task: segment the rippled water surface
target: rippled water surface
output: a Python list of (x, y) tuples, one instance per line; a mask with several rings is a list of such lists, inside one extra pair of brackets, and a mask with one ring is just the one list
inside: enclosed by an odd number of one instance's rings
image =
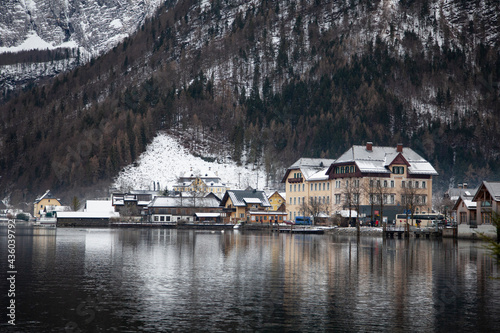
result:
[[(500, 284), (498, 268), (481, 244), (465, 241), (413, 239), (405, 240), (365, 237), (360, 239), (327, 235), (308, 235), (156, 229), (36, 229), (18, 226), (16, 238), (16, 260), (18, 273), (16, 277), (16, 327), (9, 327), (5, 314), (0, 323), (0, 331), (40, 332), (49, 331), (73, 332), (202, 331), (218, 332), (237, 331), (286, 331), (305, 332), (318, 331), (465, 332), (492, 332), (500, 329)], [(0, 230), (1, 275), (7, 276), (7, 239), (4, 225)], [(2, 310), (7, 306), (7, 285), (2, 281)]]

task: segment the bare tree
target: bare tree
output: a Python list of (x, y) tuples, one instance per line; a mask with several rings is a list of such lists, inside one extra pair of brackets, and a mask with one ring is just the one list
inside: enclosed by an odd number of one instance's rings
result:
[(408, 212), (410, 212), (412, 223), (413, 223), (415, 212), (418, 207), (422, 207), (427, 205), (427, 199), (425, 195), (423, 195), (423, 189), (418, 187), (410, 180), (408, 180), (403, 187), (402, 196), (402, 201), (408, 216)]
[(373, 193), (375, 202), (380, 208), (380, 224), (384, 223), (383, 222), (383, 214), (384, 206), (390, 201), (390, 197), (391, 189), (388, 182), (391, 180), (383, 179), (376, 179), (370, 184), (373, 188)]
[(302, 211), (304, 215), (312, 216), (315, 222), (319, 216), (323, 214), (326, 215), (330, 215), (330, 206), (329, 202), (326, 202), (326, 199), (322, 197), (309, 197), (309, 201), (303, 200), (300, 207), (300, 211)]

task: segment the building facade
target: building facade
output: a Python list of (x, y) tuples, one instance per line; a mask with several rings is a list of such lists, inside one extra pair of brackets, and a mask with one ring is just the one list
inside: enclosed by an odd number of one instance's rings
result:
[(254, 222), (257, 216), (262, 217), (262, 221), (264, 221), (264, 216), (266, 221), (275, 216), (282, 216), (281, 214), (277, 214), (278, 212), (271, 211), (271, 205), (264, 191), (258, 190), (228, 190), (224, 195), (220, 204), (223, 209), (223, 219), (225, 223), (236, 223), (240, 221), (252, 222), (252, 215)]
[(432, 179), (437, 173), (431, 164), (411, 149), (399, 144), (395, 147), (387, 147), (375, 146), (370, 142), (363, 146), (354, 145), (336, 160), (301, 159), (288, 169), (282, 182), (286, 184), (287, 210), (290, 220), (300, 215), (310, 215), (314, 211), (329, 215), (342, 210), (354, 210), (372, 220), (394, 220), (396, 214), (410, 211), (416, 214), (423, 214), (432, 210)]
[(173, 190), (177, 192), (206, 193), (212, 193), (216, 195), (221, 199), (224, 194), (229, 188), (226, 184), (222, 183), (221, 178), (209, 168), (208, 172), (196, 172), (191, 169), (190, 171), (179, 177), (179, 183), (173, 187)]
[(493, 214), (500, 215), (500, 182), (483, 181), (479, 187), (472, 201), (476, 202), (477, 218), (477, 225), (487, 224), (491, 226)]
[(47, 190), (43, 195), (35, 200), (34, 205), (34, 217), (39, 218), (41, 217), (41, 212), (43, 212), (47, 206), (61, 206), (61, 204), (60, 200), (54, 197), (50, 191), (51, 190)]

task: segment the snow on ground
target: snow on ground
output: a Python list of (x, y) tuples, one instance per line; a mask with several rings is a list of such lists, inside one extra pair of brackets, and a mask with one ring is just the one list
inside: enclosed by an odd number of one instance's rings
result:
[(195, 172), (205, 172), (210, 170), (216, 173), (220, 177), (222, 182), (232, 189), (244, 189), (249, 186), (260, 189), (264, 188), (265, 180), (265, 173), (261, 170), (252, 170), (243, 166), (238, 166), (232, 161), (224, 163), (212, 162), (208, 162), (199, 157), (193, 156), (187, 149), (182, 146), (178, 140), (166, 134), (159, 134), (148, 146), (146, 150), (139, 158), (137, 162), (124, 168), (117, 177), (114, 183), (114, 187), (124, 190), (136, 189), (137, 190), (143, 189), (144, 190), (153, 189), (153, 182), (159, 182), (162, 190), (166, 187), (170, 190), (177, 184), (177, 179), (186, 172), (192, 170)]
[(12, 52), (13, 53), (22, 51), (33, 50), (45, 50), (47, 49), (52, 50), (58, 48), (75, 48), (79, 46), (73, 41), (69, 41), (56, 46), (54, 46), (44, 40), (34, 31), (30, 31), (27, 36), (23, 43), (17, 46), (11, 47), (0, 47), (0, 53)]

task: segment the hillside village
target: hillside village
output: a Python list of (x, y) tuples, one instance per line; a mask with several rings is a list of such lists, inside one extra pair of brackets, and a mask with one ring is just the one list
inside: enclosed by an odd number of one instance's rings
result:
[[(433, 177), (439, 175), (432, 165), (412, 149), (399, 144), (395, 147), (381, 147), (368, 142), (364, 146), (354, 145), (337, 159), (300, 158), (288, 168), (282, 180), (282, 189), (233, 189), (216, 173), (209, 169), (202, 172), (194, 172), (192, 168), (178, 178), (178, 184), (171, 190), (160, 190), (160, 184), (153, 184), (153, 190), (110, 191), (110, 197), (94, 200), (88, 200), (81, 206), (78, 201), (65, 206), (49, 189), (34, 202), (33, 217), (37, 219), (49, 217), (57, 220), (57, 226), (109, 226), (113, 223), (126, 222), (145, 226), (174, 227), (182, 225), (233, 225), (241, 222), (267, 224), (306, 224), (334, 226), (365, 226), (400, 225), (405, 221), (416, 227), (441, 218), (445, 224), (456, 226), (468, 235), (478, 231), (494, 233), (491, 221), (493, 212), (500, 213), (500, 182), (483, 181), (477, 189), (471, 189), (465, 183), (446, 192), (444, 198), (433, 198)], [(401, 215), (406, 215), (407, 220), (401, 221)]]

